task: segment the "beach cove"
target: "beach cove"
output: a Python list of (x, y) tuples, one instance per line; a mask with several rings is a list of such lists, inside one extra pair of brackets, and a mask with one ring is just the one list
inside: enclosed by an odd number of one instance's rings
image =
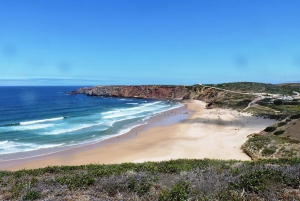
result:
[[(205, 103), (197, 100), (184, 101), (185, 107), (178, 108), (156, 116), (152, 118), (152, 123), (134, 128), (126, 134), (98, 143), (55, 153), (41, 156), (23, 159), (7, 161), (0, 161), (0, 170), (14, 170), (38, 168), (57, 165), (81, 165), (94, 163), (95, 164), (107, 164), (131, 162), (159, 161), (183, 158), (192, 159), (201, 159), (205, 158), (218, 159), (252, 160), (239, 148), (246, 141), (249, 134), (260, 132), (266, 127), (276, 122), (275, 120), (259, 118), (243, 113), (228, 109), (205, 109)], [(178, 117), (184, 114), (187, 118), (177, 123)]]

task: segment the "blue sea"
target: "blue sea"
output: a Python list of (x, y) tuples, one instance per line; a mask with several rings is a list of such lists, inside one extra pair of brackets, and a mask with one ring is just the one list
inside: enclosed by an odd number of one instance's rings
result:
[(80, 87), (25, 87), (0, 87), (0, 158), (4, 155), (30, 152), (38, 150), (43, 150), (51, 148), (65, 148), (77, 145), (82, 145), (99, 141), (123, 134), (135, 127), (146, 123), (149, 118), (161, 112), (182, 106), (178, 103), (172, 103), (168, 101), (157, 100), (112, 98), (102, 97), (91, 97), (84, 95), (69, 95), (68, 93)]

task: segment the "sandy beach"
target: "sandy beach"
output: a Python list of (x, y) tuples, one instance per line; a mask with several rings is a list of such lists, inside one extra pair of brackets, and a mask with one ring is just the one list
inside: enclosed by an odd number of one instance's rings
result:
[[(160, 117), (159, 122), (152, 127), (139, 127), (130, 132), (136, 134), (129, 137), (125, 135), (114, 139), (113, 143), (106, 143), (99, 145), (87, 146), (44, 156), (18, 160), (0, 162), (0, 170), (13, 170), (37, 168), (58, 165), (78, 165), (94, 163), (101, 164), (105, 164), (131, 162), (158, 161), (183, 158), (196, 159), (210, 158), (213, 159), (224, 159), (251, 160), (240, 148), (242, 144), (246, 141), (249, 134), (259, 132), (268, 126), (276, 122), (275, 120), (266, 119), (254, 117), (249, 114), (241, 113), (227, 109), (205, 109), (205, 103), (200, 101), (193, 100), (184, 102), (186, 109), (190, 111), (188, 116), (185, 120), (171, 125), (162, 123), (164, 119)], [(165, 115), (165, 119), (169, 116), (183, 115), (178, 113), (172, 112)]]

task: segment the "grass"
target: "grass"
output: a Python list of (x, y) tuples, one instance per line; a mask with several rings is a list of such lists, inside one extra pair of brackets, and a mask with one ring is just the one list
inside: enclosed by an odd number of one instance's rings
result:
[[(291, 115), (295, 115), (300, 113), (300, 105), (279, 105), (275, 106), (277, 105), (273, 105), (269, 106), (269, 107), (275, 110), (279, 111), (284, 114)], [(299, 116), (298, 118), (300, 118)]]
[(255, 105), (248, 108), (244, 111), (252, 114), (254, 114), (253, 115), (262, 117), (267, 118), (273, 119), (282, 120), (289, 116), (290, 115), (286, 113), (276, 112), (278, 110), (275, 110), (266, 106)]
[[(1, 185), (0, 200), (43, 200), (54, 197), (58, 200), (79, 200), (83, 198), (93, 200), (194, 200), (250, 200), (256, 197), (278, 199), (282, 194), (273, 192), (282, 192), (285, 188), (293, 189), (297, 189), (300, 184), (300, 159), (294, 158), (284, 158), (275, 160), (261, 160), (257, 162), (240, 161), (232, 160), (212, 160), (208, 159), (198, 160), (181, 159), (162, 162), (149, 162), (137, 164), (131, 163), (126, 163), (118, 165), (98, 165), (94, 164), (79, 166), (59, 166), (30, 170), (22, 170), (15, 172), (10, 172), (0, 171)], [(239, 196), (243, 193), (243, 197)]]
[(274, 154), (276, 151), (276, 149), (272, 148), (264, 148), (262, 151), (262, 155), (264, 156), (268, 156)]
[(261, 135), (252, 137), (248, 139), (246, 143), (242, 146), (243, 151), (246, 153), (250, 156), (255, 160), (265, 158), (283, 158), (296, 157), (298, 152), (297, 153), (299, 141), (297, 140), (286, 137), (282, 137), (279, 135), (281, 135), (285, 132), (284, 130), (280, 130), (273, 133), (273, 135), (267, 134), (269, 135)]

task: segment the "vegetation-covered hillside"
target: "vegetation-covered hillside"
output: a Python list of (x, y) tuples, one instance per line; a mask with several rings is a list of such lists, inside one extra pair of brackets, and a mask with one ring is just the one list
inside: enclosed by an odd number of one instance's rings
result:
[(261, 159), (274, 158), (279, 158), (300, 157), (300, 115), (293, 115), (281, 122), (275, 124), (268, 127), (263, 131), (258, 134), (253, 134), (243, 146), (243, 150), (250, 156), (255, 160)]
[(212, 160), (207, 159), (201, 160), (189, 160), (183, 159), (174, 161), (160, 162), (148, 162), (139, 164), (127, 163), (119, 165), (92, 165), (61, 167), (48, 167), (40, 169), (30, 170), (23, 170), (15, 172), (0, 172), (0, 200), (101, 200), (105, 201), (110, 200), (152, 200), (168, 201), (199, 200), (246, 200), (300, 200), (300, 159), (263, 160), (256, 162), (251, 162)]
[[(237, 94), (233, 92), (245, 93), (240, 95), (246, 96), (247, 94), (254, 95), (243, 99), (240, 99), (238, 104), (231, 106), (226, 99), (219, 101), (214, 101), (217, 103), (216, 106), (223, 106), (227, 104), (233, 109), (241, 109), (245, 112), (253, 113), (253, 115), (266, 117), (267, 118), (273, 118), (281, 120), (289, 116), (294, 115), (300, 113), (300, 84), (282, 84), (278, 85), (261, 83), (247, 82), (236, 82), (232, 83), (226, 83), (214, 85), (207, 85), (211, 87), (216, 87), (216, 90), (220, 89), (223, 90), (229, 94)], [(274, 95), (269, 94), (281, 94), (279, 97)]]
[(292, 95), (293, 91), (300, 92), (300, 84), (268, 84), (264, 83), (248, 82), (234, 82), (232, 83), (224, 83), (213, 85), (208, 85), (228, 90), (243, 92), (249, 92), (266, 93), (279, 94), (283, 94)]

